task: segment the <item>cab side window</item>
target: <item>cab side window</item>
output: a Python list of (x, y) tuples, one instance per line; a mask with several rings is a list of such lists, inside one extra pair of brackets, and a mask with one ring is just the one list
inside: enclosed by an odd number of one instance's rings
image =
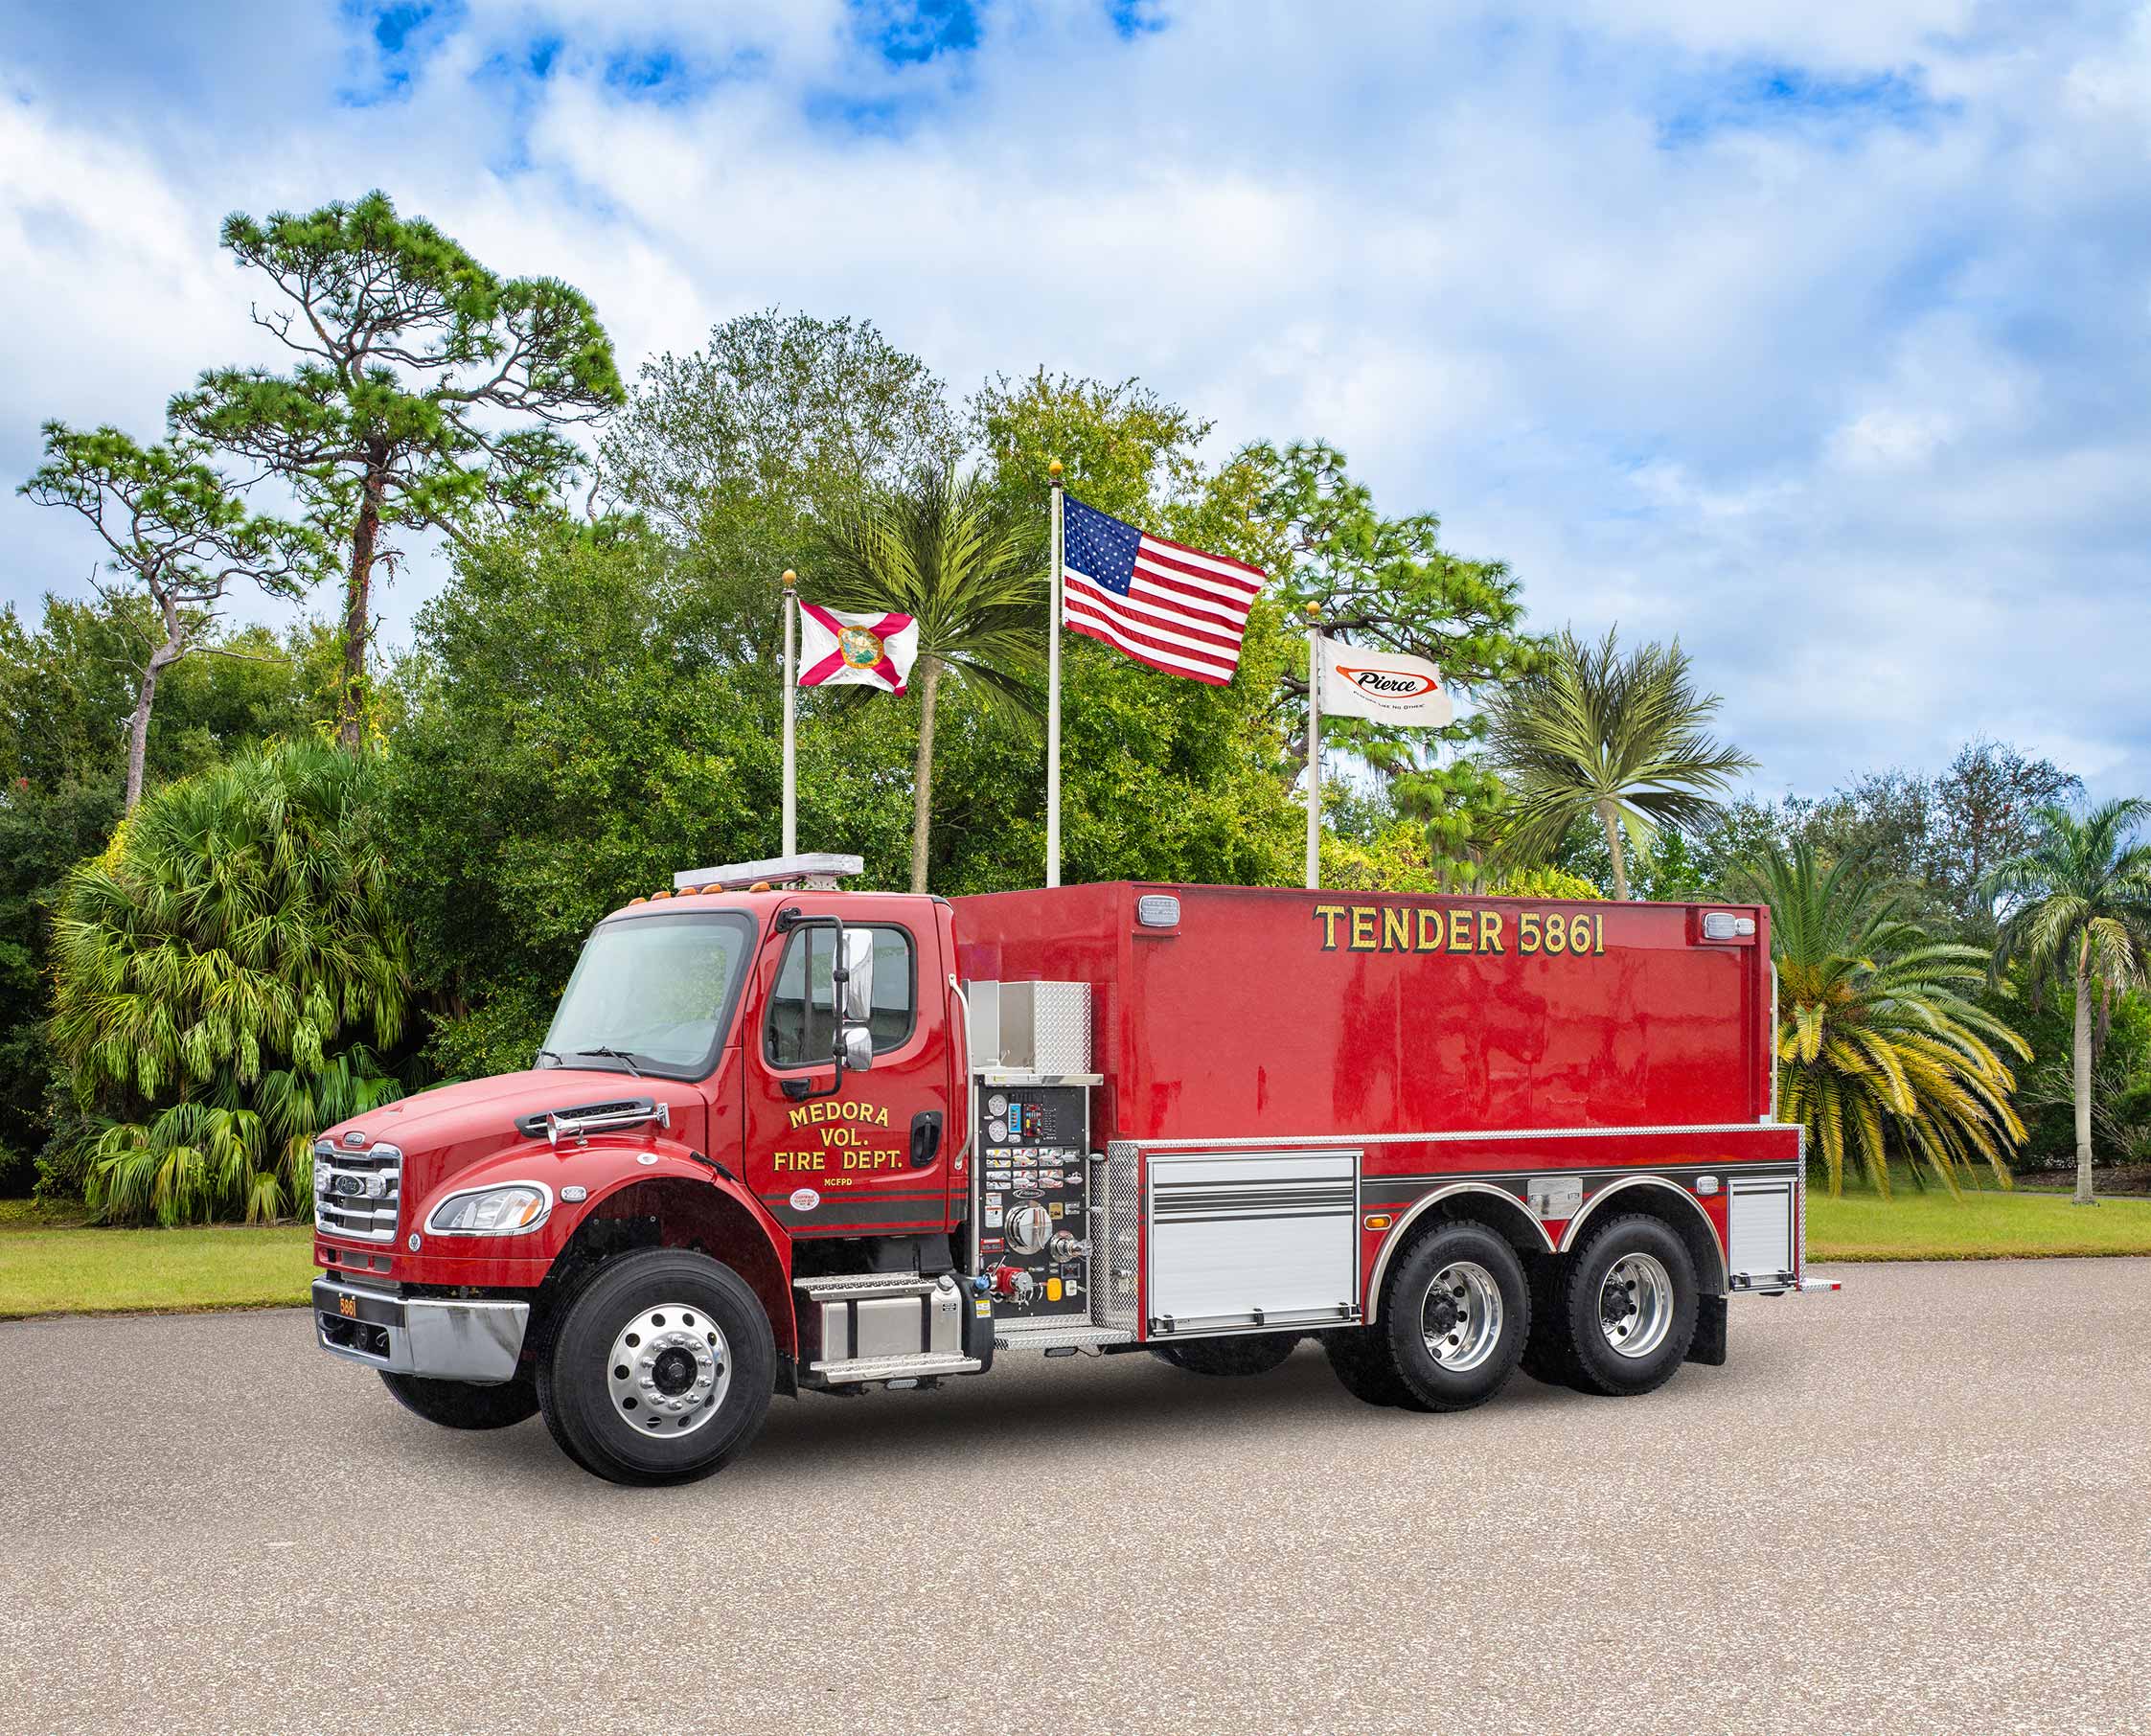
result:
[[(764, 1048), (769, 1063), (778, 1067), (818, 1066), (830, 1062), (836, 1036), (831, 1003), (831, 978), (835, 954), (835, 932), (825, 927), (796, 930), (788, 943), (769, 1001)], [(911, 937), (900, 927), (873, 927), (875, 963), (872, 1012), (869, 1026), (877, 1055), (898, 1048), (911, 1037), (915, 1022), (916, 971)]]

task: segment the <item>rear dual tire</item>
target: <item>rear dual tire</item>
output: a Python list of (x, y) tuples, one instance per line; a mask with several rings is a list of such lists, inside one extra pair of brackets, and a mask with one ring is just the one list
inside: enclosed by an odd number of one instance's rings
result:
[(1659, 1387), (1681, 1368), (1694, 1340), (1699, 1310), (1700, 1287), (1692, 1255), (1680, 1235), (1655, 1216), (1636, 1214), (1617, 1218), (1596, 1228), (1583, 1245), (1543, 1280), (1552, 1307), (1543, 1315), (1526, 1366), (1536, 1378), (1599, 1396), (1638, 1396)]
[(1333, 1368), (1347, 1390), (1366, 1403), (1426, 1412), (1463, 1410), (1487, 1402), (1507, 1382), (1523, 1352), (1530, 1329), (1531, 1294), (1521, 1261), (1505, 1238), (1480, 1224), (1464, 1222), (1444, 1224), (1413, 1243), (1385, 1280), (1373, 1326), (1334, 1331), (1323, 1341)]

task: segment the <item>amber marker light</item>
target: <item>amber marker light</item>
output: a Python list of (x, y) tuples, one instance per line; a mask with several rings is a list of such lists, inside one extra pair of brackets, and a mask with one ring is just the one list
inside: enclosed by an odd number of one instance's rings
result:
[(1390, 1214), (1369, 1214), (1362, 1220), (1364, 1227), (1368, 1230), (1381, 1230), (1388, 1228), (1394, 1221)]

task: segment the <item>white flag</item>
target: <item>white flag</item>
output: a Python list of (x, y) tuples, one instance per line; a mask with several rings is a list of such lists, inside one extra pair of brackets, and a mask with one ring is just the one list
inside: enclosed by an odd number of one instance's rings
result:
[(1323, 637), (1318, 639), (1322, 669), (1320, 710), (1326, 716), (1355, 717), (1387, 724), (1408, 727), (1441, 727), (1453, 721), (1454, 711), (1432, 662), (1400, 653), (1359, 647)]
[(798, 682), (801, 687), (852, 684), (867, 685), (902, 695), (918, 650), (918, 629), (914, 617), (899, 613), (862, 613), (829, 609), (802, 603), (799, 608), (802, 640)]

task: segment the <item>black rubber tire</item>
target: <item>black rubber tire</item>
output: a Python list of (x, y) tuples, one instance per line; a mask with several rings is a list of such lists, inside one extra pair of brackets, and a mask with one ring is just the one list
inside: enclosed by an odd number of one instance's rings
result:
[(1218, 1337), (1153, 1347), (1156, 1358), (1188, 1372), (1208, 1377), (1239, 1377), (1266, 1374), (1283, 1365), (1300, 1340), (1298, 1333)]
[(1572, 1386), (1575, 1379), (1574, 1351), (1564, 1303), (1563, 1288), (1569, 1262), (1547, 1254), (1531, 1260), (1528, 1268), (1532, 1298), (1531, 1326), (1520, 1362), (1522, 1371), (1536, 1381), (1548, 1385)]
[(1409, 1396), (1377, 1330), (1355, 1327), (1332, 1330), (1322, 1336), (1322, 1343), (1333, 1372), (1347, 1391), (1366, 1404), (1384, 1407), (1402, 1405)]
[[(1531, 1294), (1522, 1263), (1511, 1245), (1498, 1233), (1476, 1222), (1459, 1222), (1443, 1224), (1421, 1238), (1399, 1259), (1385, 1283), (1377, 1328), (1405, 1394), (1398, 1402), (1405, 1408), (1444, 1412), (1471, 1408), (1494, 1397), (1513, 1375), (1529, 1335)], [(1428, 1348), (1422, 1323), (1424, 1303), (1436, 1272), (1459, 1259), (1478, 1264), (1492, 1275), (1501, 1295), (1502, 1318), (1494, 1349), (1478, 1366), (1462, 1372), (1445, 1368)]]
[[(584, 1469), (607, 1481), (642, 1487), (684, 1483), (716, 1473), (750, 1444), (766, 1418), (772, 1396), (775, 1348), (769, 1322), (751, 1287), (733, 1269), (703, 1254), (655, 1247), (626, 1254), (605, 1263), (565, 1307), (538, 1370), (538, 1398), (548, 1428), (564, 1452)], [(723, 1336), (731, 1357), (730, 1381), (715, 1415), (688, 1435), (643, 1436), (613, 1408), (605, 1365), (615, 1336), (641, 1308), (664, 1302), (687, 1303), (700, 1310)]]
[[(1681, 1237), (1658, 1218), (1636, 1213), (1599, 1225), (1567, 1262), (1558, 1290), (1571, 1347), (1569, 1382), (1576, 1390), (1601, 1396), (1636, 1396), (1657, 1389), (1680, 1368), (1692, 1342), (1697, 1321), (1699, 1287), (1692, 1257)], [(1601, 1296), (1610, 1269), (1619, 1259), (1636, 1252), (1650, 1254), (1665, 1268), (1674, 1291), (1673, 1319), (1665, 1339), (1648, 1356), (1633, 1359), (1618, 1353), (1607, 1342), (1601, 1324)]]
[(534, 1380), (527, 1371), (505, 1384), (480, 1384), (382, 1372), (379, 1379), (400, 1404), (418, 1416), (440, 1427), (462, 1430), (489, 1430), (515, 1426), (535, 1415), (539, 1407)]

